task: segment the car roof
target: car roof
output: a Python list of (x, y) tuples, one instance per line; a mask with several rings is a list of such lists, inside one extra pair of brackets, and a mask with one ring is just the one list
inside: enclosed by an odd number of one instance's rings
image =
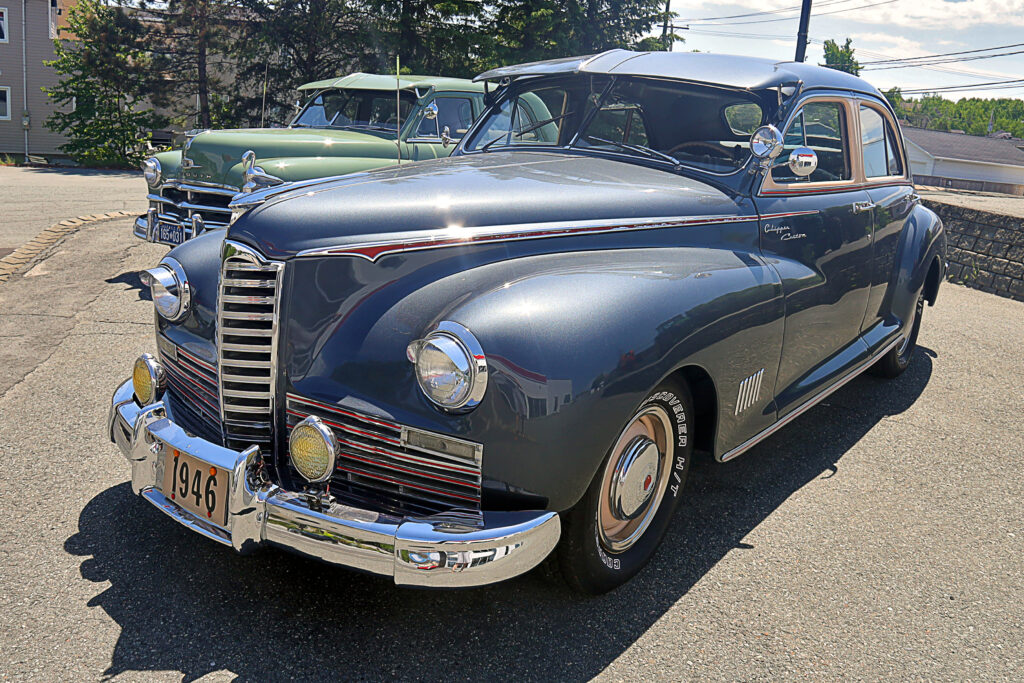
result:
[(299, 90), (316, 90), (328, 88), (354, 88), (370, 90), (382, 90), (393, 91), (397, 88), (407, 90), (418, 88), (434, 88), (441, 91), (450, 90), (483, 92), (483, 85), (469, 80), (436, 76), (408, 75), (404, 74), (397, 78), (393, 75), (370, 74), (357, 72), (344, 76), (327, 79), (304, 84), (299, 86)]
[(826, 88), (856, 91), (880, 97), (878, 90), (863, 79), (841, 71), (810, 64), (722, 54), (686, 52), (638, 52), (616, 49), (593, 55), (565, 58), (501, 67), (487, 71), (475, 77), (473, 81), (573, 73), (582, 73), (655, 77), (709, 85), (718, 85), (754, 91), (779, 86), (791, 86), (802, 81), (804, 89)]

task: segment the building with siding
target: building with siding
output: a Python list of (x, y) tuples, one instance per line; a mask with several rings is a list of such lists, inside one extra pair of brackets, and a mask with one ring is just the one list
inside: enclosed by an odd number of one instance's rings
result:
[(1000, 192), (1009, 194), (1024, 195), (1024, 139), (973, 136), (904, 126), (903, 131), (911, 168), (915, 181), (920, 184), (971, 190)]
[(66, 141), (64, 137), (48, 130), (44, 124), (55, 108), (41, 88), (57, 83), (55, 71), (42, 63), (54, 59), (53, 41), (59, 29), (64, 27), (64, 16), (75, 0), (0, 0), (0, 154), (29, 154), (47, 156), (60, 154), (58, 147)]

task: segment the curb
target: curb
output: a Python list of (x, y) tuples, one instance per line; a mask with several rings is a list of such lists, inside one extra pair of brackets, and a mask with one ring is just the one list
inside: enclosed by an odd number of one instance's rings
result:
[(135, 212), (121, 210), (107, 213), (87, 215), (63, 220), (40, 232), (31, 240), (20, 246), (13, 252), (0, 259), (0, 282), (5, 282), (12, 275), (31, 264), (35, 258), (54, 245), (66, 236), (74, 232), (87, 223), (93, 223), (134, 216)]

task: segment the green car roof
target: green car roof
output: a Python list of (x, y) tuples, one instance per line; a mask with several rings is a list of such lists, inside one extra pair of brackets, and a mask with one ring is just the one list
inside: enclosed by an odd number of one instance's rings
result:
[[(300, 86), (298, 90), (317, 90), (327, 88), (356, 88), (370, 90), (392, 91), (396, 89), (396, 77), (392, 75), (384, 75), (360, 73), (354, 73), (348, 75), (307, 83)], [(483, 91), (483, 83), (474, 83), (470, 80), (435, 76), (409, 75), (401, 75), (397, 80), (397, 87), (401, 89), (425, 88), (432, 87), (438, 90)]]

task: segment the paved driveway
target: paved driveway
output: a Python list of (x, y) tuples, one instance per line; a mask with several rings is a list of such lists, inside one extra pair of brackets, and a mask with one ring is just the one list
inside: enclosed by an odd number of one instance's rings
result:
[(502, 585), (458, 592), (403, 591), (381, 579), (346, 572), (274, 551), (242, 558), (181, 528), (129, 492), (127, 464), (103, 434), (109, 396), (140, 351), (153, 350), (152, 308), (134, 272), (155, 262), (163, 248), (127, 240), (127, 220), (86, 226), (33, 272), (0, 285), (0, 340), (33, 351), (11, 359), (0, 383), (0, 678), (36, 680), (197, 680), (363, 679), (694, 680), (859, 679), (1020, 680), (1024, 665), (1024, 441), (1020, 427), (1024, 397), (1024, 304), (946, 284), (936, 307), (928, 309), (913, 366), (895, 382), (861, 377), (737, 461), (724, 465), (698, 461), (668, 539), (651, 565), (628, 585), (604, 597), (583, 600), (537, 571)]
[(62, 220), (82, 215), (124, 210), (142, 213), (148, 208), (146, 198), (147, 186), (140, 172), (102, 171), (83, 169), (11, 167), (0, 166), (0, 205), (3, 209), (0, 224), (0, 258), (28, 241), (42, 230)]

